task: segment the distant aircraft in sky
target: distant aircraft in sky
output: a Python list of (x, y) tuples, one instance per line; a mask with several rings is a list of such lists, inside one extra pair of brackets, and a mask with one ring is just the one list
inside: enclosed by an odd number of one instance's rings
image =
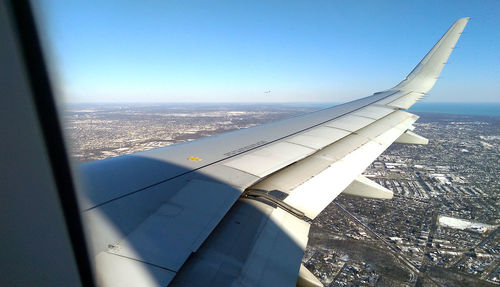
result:
[(269, 94), (267, 93), (271, 93), (271, 90), (268, 90), (263, 93)]
[(310, 222), (341, 193), (373, 198), (393, 198), (391, 191), (361, 175), (367, 166), (394, 142), (406, 144), (426, 144), (428, 140), (412, 132), (417, 116), (404, 111), (426, 94), (433, 86), (469, 19), (458, 19), (439, 41), (405, 79), (394, 87), (358, 100), (285, 120), (180, 144), (84, 164), (72, 169), (65, 147), (50, 83), (29, 5), (26, 1), (3, 1), (0, 5), (1, 65), (0, 85), (4, 89), (0, 98), (2, 140), (0, 144), (2, 172), (0, 186), (2, 197), (0, 201), (2, 286), (23, 285), (107, 286), (322, 286), (318, 279), (301, 264), (308, 237)]

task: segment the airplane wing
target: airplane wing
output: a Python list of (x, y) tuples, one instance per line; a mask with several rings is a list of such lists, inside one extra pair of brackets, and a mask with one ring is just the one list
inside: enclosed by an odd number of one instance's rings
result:
[[(318, 286), (322, 284), (300, 262), (306, 245), (310, 223), (340, 192), (376, 198), (391, 198), (392, 192), (363, 177), (362, 171), (392, 143), (424, 144), (428, 141), (412, 132), (412, 125), (418, 117), (404, 111), (432, 88), (469, 18), (459, 19), (406, 78), (395, 87), (352, 102), (289, 119), (177, 145), (85, 164), (73, 174), (67, 157), (50, 81), (30, 4), (27, 0), (0, 2), (0, 54), (5, 61), (0, 65), (0, 85), (2, 89), (0, 121), (0, 133), (5, 136), (0, 142), (0, 194), (0, 242), (2, 271), (0, 285), (11, 286), (51, 285), (64, 286), (93, 286), (95, 274), (98, 285), (110, 286)], [(74, 180), (80, 190), (77, 203)]]
[(407, 77), (393, 88), (344, 104), (284, 120), (185, 143), (84, 164), (80, 167), (80, 180), (84, 193), (80, 200), (88, 241), (95, 256), (94, 261), (98, 282), (104, 286), (292, 286), (296, 284), (314, 284), (305, 286), (318, 286), (319, 282), (300, 264), (308, 239), (310, 223), (327, 205), (341, 193), (377, 198), (392, 198), (392, 192), (362, 176), (362, 172), (386, 149), (394, 142), (410, 144), (427, 144), (426, 139), (412, 132), (417, 116), (404, 111), (425, 95), (433, 86), (469, 19), (464, 17), (455, 22), (445, 34)]

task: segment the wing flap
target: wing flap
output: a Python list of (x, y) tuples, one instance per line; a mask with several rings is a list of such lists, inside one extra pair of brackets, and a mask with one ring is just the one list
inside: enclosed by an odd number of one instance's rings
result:
[(251, 152), (225, 162), (224, 165), (230, 167), (261, 177), (274, 172), (292, 163), (313, 153), (313, 149), (297, 144), (286, 142), (279, 142)]
[(175, 276), (176, 273), (162, 268), (113, 254), (102, 252), (96, 256), (95, 260), (101, 271), (97, 275), (97, 282), (99, 286), (113, 287), (132, 286), (141, 286), (145, 287), (150, 286), (167, 286)]
[(287, 194), (292, 189), (303, 183), (330, 166), (333, 160), (317, 155), (314, 156), (311, 156), (292, 165), (280, 171), (273, 174), (249, 188), (252, 189), (261, 190), (270, 192), (276, 190)]
[(400, 111), (396, 111), (388, 116), (375, 122), (368, 126), (355, 132), (355, 133), (366, 137), (370, 139), (373, 139), (380, 135), (388, 130), (397, 126), (401, 123), (407, 120), (411, 120), (415, 121), (418, 117), (412, 114), (406, 112)]
[(386, 107), (381, 106), (371, 105), (358, 110), (352, 113), (352, 115), (370, 118), (374, 120), (377, 120), (393, 112), (395, 110), (394, 109)]
[(286, 140), (288, 142), (305, 146), (313, 149), (318, 150), (350, 134), (350, 132), (343, 130), (331, 127), (325, 125), (325, 126), (318, 127), (311, 130), (302, 134), (292, 137)]
[(352, 132), (353, 132), (362, 128), (374, 122), (375, 120), (373, 119), (360, 116), (352, 115), (354, 114), (350, 114), (341, 117), (330, 122), (326, 123), (326, 126), (345, 130)]
[(288, 204), (301, 211), (309, 218), (313, 219), (355, 179), (379, 154), (383, 152), (383, 147), (377, 143), (370, 141), (355, 151), (348, 154), (344, 159), (336, 161), (327, 168), (307, 181), (290, 191), (290, 195), (284, 201)]
[[(199, 180), (192, 180), (174, 196), (173, 196), (134, 230), (116, 244), (110, 245), (106, 252), (167, 269), (174, 272), (178, 271), (191, 253), (197, 249), (227, 212), (232, 204), (240, 196), (230, 186), (212, 182)], [(204, 190), (203, 194), (198, 192), (196, 198), (191, 195), (197, 190)], [(207, 202), (212, 203), (207, 206)]]
[(239, 200), (198, 252), (180, 270), (170, 286), (295, 286), (302, 256), (307, 244), (309, 224), (279, 208), (275, 208), (267, 203), (245, 198)]
[(255, 244), (242, 269), (242, 273), (240, 277), (237, 281), (239, 286), (291, 286), (295, 285), (300, 265), (300, 261), (306, 248), (310, 224), (299, 219), (277, 207), (272, 213)]

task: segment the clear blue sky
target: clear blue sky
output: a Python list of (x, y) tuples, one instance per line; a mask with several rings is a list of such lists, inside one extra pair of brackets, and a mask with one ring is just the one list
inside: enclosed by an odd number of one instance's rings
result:
[(467, 16), (472, 18), (435, 87), (426, 101), (449, 102), (500, 102), (500, 1), (236, 1), (194, 1), (182, 0), (160, 1), (72, 1), (44, 0), (37, 3), (39, 20), (44, 26), (43, 36), (50, 52), (50, 61), (60, 92), (68, 102), (338, 102), (370, 95), (374, 92), (392, 87), (406, 76), (456, 19)]

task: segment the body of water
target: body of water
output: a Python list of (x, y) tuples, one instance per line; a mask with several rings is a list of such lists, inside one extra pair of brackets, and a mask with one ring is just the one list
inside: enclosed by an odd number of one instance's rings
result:
[(500, 103), (417, 103), (409, 109), (409, 112), (426, 112), (439, 113), (452, 114), (475, 115), (500, 116)]

